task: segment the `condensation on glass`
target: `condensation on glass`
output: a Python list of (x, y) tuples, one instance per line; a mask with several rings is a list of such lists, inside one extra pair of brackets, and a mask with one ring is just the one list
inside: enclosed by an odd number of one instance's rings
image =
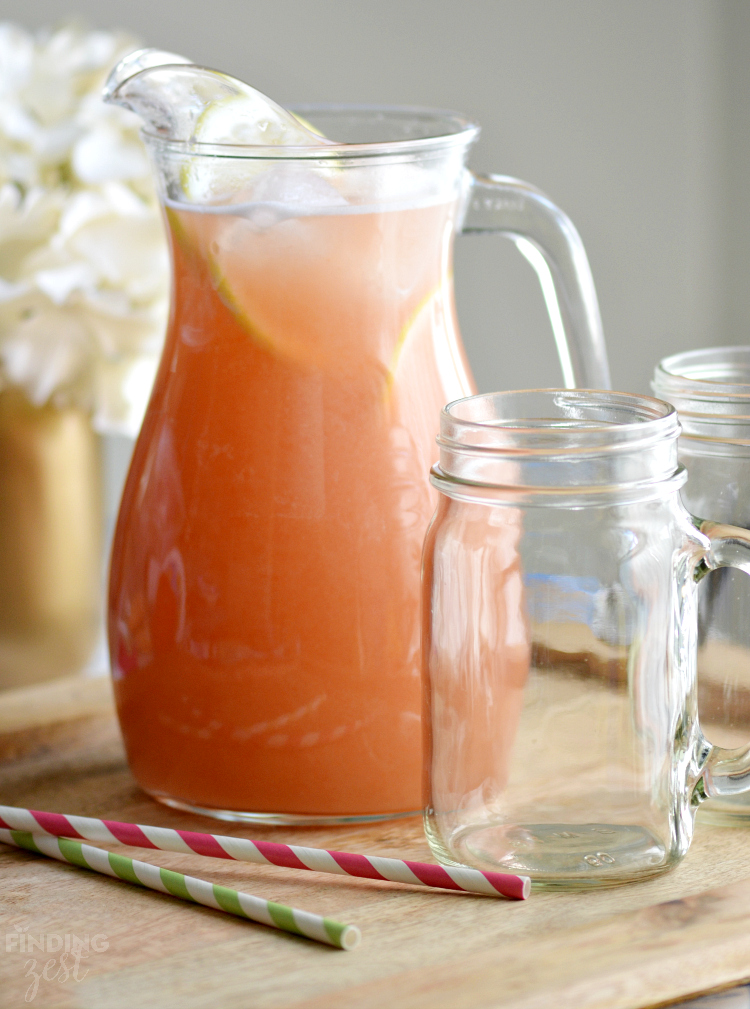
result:
[(685, 854), (691, 841), (695, 808), (705, 796), (747, 789), (750, 751), (724, 751), (707, 742), (699, 726), (696, 701), (697, 585), (709, 570), (726, 565), (750, 568), (750, 535), (739, 529), (694, 523), (679, 498), (685, 475), (677, 460), (678, 420), (670, 405), (645, 397), (602, 392), (547, 390), (472, 397), (449, 405), (441, 415), (440, 458), (431, 475), (441, 497), (425, 542), (423, 573), (423, 646), (426, 719), (426, 828), (430, 845), (441, 862), (528, 874), (536, 884), (563, 887), (610, 885), (661, 872)]

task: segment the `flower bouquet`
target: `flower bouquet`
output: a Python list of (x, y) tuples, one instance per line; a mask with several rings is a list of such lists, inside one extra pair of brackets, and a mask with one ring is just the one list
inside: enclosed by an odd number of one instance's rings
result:
[(169, 268), (163, 229), (136, 116), (100, 101), (101, 87), (111, 66), (137, 44), (126, 36), (70, 25), (34, 36), (18, 26), (0, 23), (0, 487), (0, 688), (75, 672), (86, 664), (100, 630), (102, 601), (102, 535), (101, 436), (137, 434), (158, 361), (167, 313)]

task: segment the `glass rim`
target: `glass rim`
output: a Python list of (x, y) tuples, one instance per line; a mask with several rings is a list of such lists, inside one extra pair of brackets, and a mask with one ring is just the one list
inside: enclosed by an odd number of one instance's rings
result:
[(677, 450), (680, 427), (676, 410), (667, 402), (637, 394), (585, 389), (532, 389), (477, 395), (452, 402), (442, 410), (439, 439), (440, 460), (431, 470), (431, 483), (443, 494), (463, 501), (541, 507), (602, 507), (661, 498), (678, 490), (687, 476), (678, 463)]
[[(454, 450), (487, 453), (538, 455), (570, 451), (577, 454), (593, 452), (599, 454), (644, 448), (655, 441), (678, 436), (680, 428), (676, 408), (666, 401), (645, 395), (599, 390), (550, 388), (520, 390), (476, 395), (451, 402), (442, 409), (438, 444)], [(550, 410), (558, 410), (557, 416), (462, 417), (459, 412), (470, 407), (482, 408), (494, 404), (530, 401), (533, 396), (550, 402)], [(613, 413), (612, 420), (593, 417), (593, 412), (609, 410)], [(576, 416), (587, 412), (592, 411), (592, 417)], [(628, 412), (632, 419), (625, 419)]]
[(146, 142), (169, 152), (198, 156), (268, 160), (309, 160), (322, 161), (382, 158), (392, 155), (431, 153), (470, 145), (479, 136), (480, 126), (459, 112), (428, 107), (351, 103), (292, 103), (289, 109), (306, 117), (321, 113), (359, 114), (370, 118), (389, 114), (426, 122), (453, 124), (454, 128), (431, 136), (395, 140), (358, 143), (340, 143), (311, 146), (282, 145), (277, 146), (215, 143), (176, 140), (144, 129), (140, 132)]
[[(652, 382), (652, 389), (659, 394), (673, 396), (700, 403), (715, 402), (719, 404), (735, 403), (747, 405), (750, 413), (750, 345), (731, 345), (719, 347), (711, 347), (682, 352), (666, 357), (656, 365)], [(735, 381), (744, 376), (748, 381)]]

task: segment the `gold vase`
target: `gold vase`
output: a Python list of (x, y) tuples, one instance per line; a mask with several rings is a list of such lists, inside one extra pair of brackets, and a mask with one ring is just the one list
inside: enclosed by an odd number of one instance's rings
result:
[(33, 406), (22, 391), (11, 387), (0, 392), (0, 688), (19, 686), (78, 672), (85, 666), (99, 637), (102, 615), (102, 471), (99, 443), (85, 412), (75, 407)]

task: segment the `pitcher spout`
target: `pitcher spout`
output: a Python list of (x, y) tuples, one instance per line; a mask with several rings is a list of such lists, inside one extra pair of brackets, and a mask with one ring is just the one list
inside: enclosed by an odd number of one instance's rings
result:
[(231, 144), (270, 146), (284, 145), (308, 147), (332, 143), (295, 116), (249, 85), (222, 72), (196, 65), (181, 55), (154, 49), (141, 49), (128, 55), (114, 67), (105, 85), (103, 96), (105, 102), (119, 105), (135, 113), (143, 120), (145, 133), (177, 141), (193, 143)]

